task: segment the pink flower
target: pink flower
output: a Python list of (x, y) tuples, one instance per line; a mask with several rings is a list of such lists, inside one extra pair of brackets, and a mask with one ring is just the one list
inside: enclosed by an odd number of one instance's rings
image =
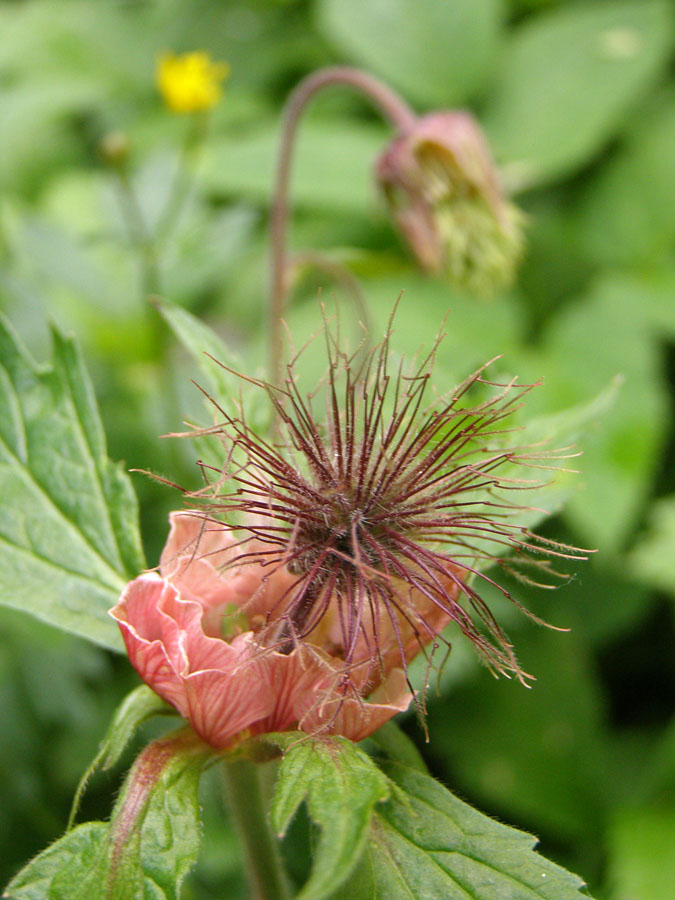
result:
[(285, 653), (263, 648), (258, 635), (261, 629), (281, 618), (295, 579), (285, 568), (267, 566), (250, 558), (263, 546), (249, 540), (242, 549), (223, 528), (207, 523), (199, 514), (177, 513), (171, 515), (171, 533), (161, 558), (160, 573), (143, 574), (128, 584), (111, 614), (118, 622), (131, 662), (148, 685), (177, 709), (208, 744), (221, 749), (246, 736), (267, 732), (300, 729), (310, 733), (340, 734), (358, 742), (408, 706), (412, 697), (401, 669), (391, 669), (369, 699), (363, 699), (358, 692), (372, 689), (371, 666), (363, 676), (346, 679), (343, 660), (330, 654), (331, 642), (304, 641)]

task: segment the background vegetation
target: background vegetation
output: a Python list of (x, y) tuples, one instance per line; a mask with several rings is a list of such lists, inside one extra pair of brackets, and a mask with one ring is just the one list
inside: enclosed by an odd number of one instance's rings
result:
[[(339, 90), (318, 100), (302, 130), (294, 187), (293, 246), (329, 252), (359, 278), (377, 334), (399, 291), (406, 290), (396, 325), (396, 348), (412, 353), (435, 336), (446, 309), (450, 311), (435, 380), (449, 386), (498, 353), (498, 372), (546, 382), (527, 400), (530, 414), (552, 412), (588, 400), (621, 374), (624, 383), (611, 410), (584, 441), (580, 489), (546, 533), (599, 551), (568, 586), (549, 594), (517, 589), (533, 610), (571, 633), (543, 630), (505, 608), (502, 616), (526, 669), (538, 677), (532, 691), (491, 677), (458, 641), (430, 703), (428, 745), (413, 715), (404, 721), (439, 779), (482, 810), (541, 836), (542, 852), (585, 877), (594, 896), (608, 900), (664, 900), (675, 881), (675, 691), (675, 471), (672, 430), (675, 371), (675, 180), (675, 89), (668, 79), (674, 36), (672, 6), (665, 0), (570, 2), (550, 0), (299, 0), (104, 2), (100, 0), (5, 0), (0, 9), (0, 303), (38, 360), (48, 358), (48, 320), (76, 333), (95, 381), (112, 457), (192, 486), (198, 483), (193, 447), (157, 437), (202, 414), (195, 369), (146, 299), (148, 246), (129, 230), (119, 185), (101, 153), (101, 141), (113, 131), (129, 138), (128, 164), (143, 218), (152, 230), (169, 194), (188, 122), (164, 108), (154, 86), (154, 65), (159, 52), (204, 49), (233, 67), (225, 98), (216, 110), (185, 208), (156, 248), (156, 292), (209, 322), (252, 366), (263, 359), (266, 222), (281, 104), (294, 83), (316, 67), (338, 62), (359, 64), (390, 81), (420, 110), (458, 106), (472, 109), (486, 129), (506, 179), (529, 218), (529, 248), (515, 289), (489, 302), (477, 301), (419, 273), (396, 235), (370, 181), (372, 161), (391, 135), (363, 102)], [(137, 679), (127, 662), (31, 619), (2, 610), (0, 634), (0, 833), (5, 835), (0, 882), (63, 830), (75, 782), (96, 749), (114, 706)], [(205, 850), (186, 897), (244, 896), (235, 841), (212, 790), (205, 790)], [(154, 562), (166, 537), (166, 512), (181, 503), (177, 494), (136, 474), (148, 560)], [(341, 288), (316, 271), (300, 270), (288, 321), (298, 344), (319, 324), (316, 297), (319, 284), (342, 301)], [(83, 817), (106, 816), (115, 780), (99, 776), (87, 795)], [(286, 843), (291, 865), (297, 870), (292, 833)]]

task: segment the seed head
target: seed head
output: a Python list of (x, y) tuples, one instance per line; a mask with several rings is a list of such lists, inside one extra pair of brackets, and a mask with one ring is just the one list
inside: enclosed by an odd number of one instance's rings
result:
[[(484, 365), (449, 395), (431, 397), (430, 378), (437, 344), (425, 359), (407, 368), (403, 362), (392, 365), (389, 330), (380, 347), (350, 355), (343, 353), (327, 331), (329, 366), (323, 383), (309, 395), (301, 391), (295, 363), (289, 364), (283, 387), (255, 382), (268, 396), (280, 424), (276, 440), (253, 433), (244, 419), (226, 415), (216, 428), (228, 449), (229, 464), (224, 471), (201, 464), (209, 485), (197, 494), (207, 502), (207, 516), (240, 536), (239, 564), (263, 565), (273, 572), (284, 566), (294, 578), (258, 632), (261, 646), (286, 653), (307, 639), (343, 659), (347, 679), (375, 687), (393, 666), (403, 666), (424, 649), (429, 660), (442, 641), (441, 630), (451, 621), (458, 625), (493, 672), (525, 678), (509, 641), (482, 598), (479, 584), (496, 585), (504, 596), (521, 606), (484, 571), (493, 562), (529, 580), (528, 569), (550, 571), (551, 557), (582, 558), (580, 551), (535, 535), (517, 521), (530, 509), (509, 499), (542, 485), (527, 469), (558, 468), (561, 454), (536, 447), (509, 447), (514, 435), (506, 422), (533, 386), (488, 381)], [(468, 404), (469, 394), (480, 395), (474, 405)]]

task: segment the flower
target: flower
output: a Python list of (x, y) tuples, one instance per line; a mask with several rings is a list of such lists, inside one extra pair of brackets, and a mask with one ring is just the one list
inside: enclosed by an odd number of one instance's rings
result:
[[(214, 484), (200, 492), (215, 523), (240, 534), (240, 563), (263, 564), (271, 580), (289, 572), (293, 579), (270, 606), (274, 620), (260, 631), (262, 643), (282, 654), (307, 642), (331, 648), (332, 655), (342, 660), (346, 676), (374, 687), (395, 664), (407, 672), (408, 661), (423, 651), (430, 663), (446, 625), (455, 622), (493, 672), (525, 678), (509, 641), (482, 598), (479, 584), (489, 583), (520, 608), (519, 603), (482, 570), (493, 564), (522, 576), (532, 568), (553, 574), (548, 557), (583, 558), (577, 550), (533, 534), (520, 522), (534, 510), (508, 498), (542, 485), (538, 478), (525, 477), (527, 468), (556, 468), (565, 455), (535, 447), (510, 447), (511, 430), (503, 424), (532, 386), (489, 382), (483, 367), (448, 395), (426, 402), (435, 349), (418, 365), (407, 371), (402, 363), (390, 372), (389, 330), (381, 346), (349, 357), (328, 340), (331, 353), (325, 388), (303, 395), (293, 363), (281, 388), (257, 381), (273, 404), (279, 425), (275, 443), (252, 431), (245, 419), (226, 416), (218, 431), (233, 463), (223, 471), (216, 469)], [(484, 396), (472, 407), (465, 402), (469, 390)]]
[(333, 659), (324, 647), (308, 643), (285, 652), (262, 651), (257, 633), (263, 623), (268, 626), (294, 578), (281, 567), (268, 574), (260, 560), (254, 564), (240, 559), (241, 550), (222, 527), (211, 528), (199, 512), (172, 513), (170, 536), (161, 558), (160, 573), (145, 573), (128, 584), (111, 614), (120, 627), (129, 657), (142, 679), (186, 718), (204, 741), (217, 748), (226, 748), (242, 738), (261, 733), (294, 729), (343, 735), (357, 742), (409, 705), (411, 697), (402, 670), (392, 670), (368, 701), (343, 678), (342, 661)]
[(434, 273), (444, 273), (456, 284), (478, 294), (488, 294), (511, 284), (524, 247), (522, 231), (524, 216), (504, 195), (484, 136), (474, 118), (464, 111), (434, 112), (418, 119), (412, 127), (395, 138), (378, 160), (376, 176), (395, 220), (423, 268)]
[(159, 57), (157, 65), (157, 85), (166, 104), (175, 113), (192, 113), (210, 109), (218, 102), (222, 95), (221, 83), (229, 76), (230, 68), (227, 63), (213, 61), (205, 51), (195, 51), (179, 55), (168, 53)]

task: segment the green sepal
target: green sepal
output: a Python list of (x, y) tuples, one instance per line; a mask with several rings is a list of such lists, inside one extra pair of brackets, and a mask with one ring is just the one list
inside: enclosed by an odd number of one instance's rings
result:
[(80, 780), (73, 801), (67, 829), (72, 827), (82, 796), (91, 777), (100, 766), (104, 771), (113, 767), (119, 760), (137, 728), (150, 717), (159, 714), (176, 712), (150, 688), (144, 684), (139, 686), (127, 695), (117, 709), (97, 753)]
[(310, 877), (296, 900), (320, 900), (347, 878), (362, 853), (374, 807), (390, 794), (389, 782), (376, 765), (362, 750), (344, 738), (297, 735), (284, 754), (280, 767), (271, 809), (271, 825), (282, 836), (301, 803), (305, 800), (311, 821), (321, 829), (313, 855), (313, 865)]
[(148, 900), (179, 900), (181, 883), (196, 861), (200, 841), (198, 791), (199, 780), (204, 765), (215, 753), (187, 728), (151, 743), (139, 756), (126, 779), (109, 823), (97, 822), (79, 825), (36, 857), (10, 882), (3, 896), (6, 900)]

